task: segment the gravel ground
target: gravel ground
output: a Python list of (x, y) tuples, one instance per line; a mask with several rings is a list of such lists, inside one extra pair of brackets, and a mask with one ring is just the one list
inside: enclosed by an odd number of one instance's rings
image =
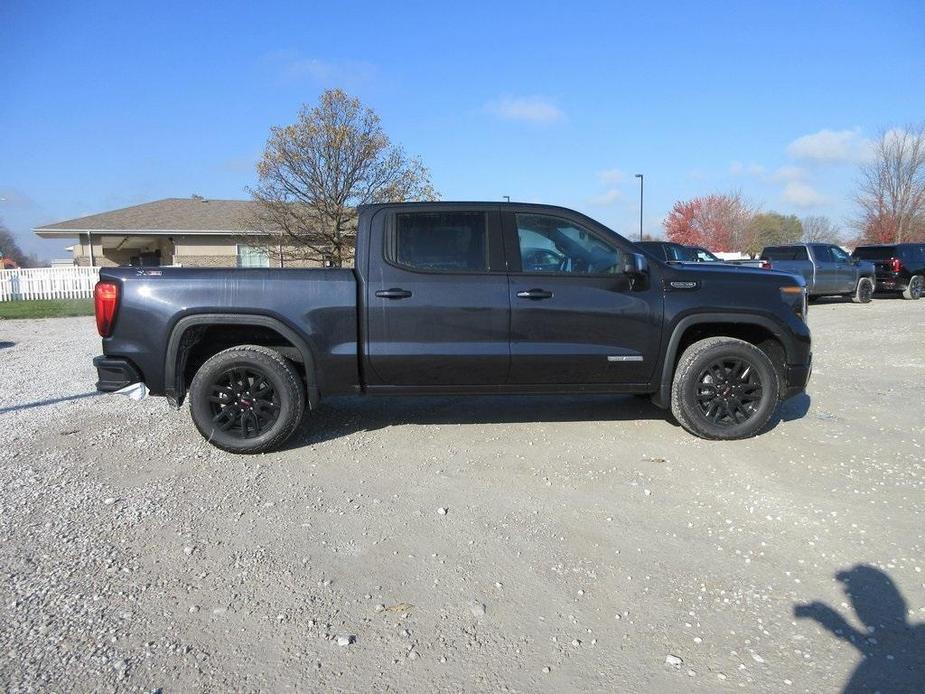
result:
[(879, 300), (869, 305), (818, 303), (810, 311), (817, 359), (809, 396), (791, 400), (770, 432), (749, 441), (721, 443), (693, 439), (653, 407), (633, 398), (332, 399), (308, 419), (285, 452), (241, 458), (211, 448), (198, 437), (185, 408), (175, 413), (159, 398), (135, 403), (119, 396), (94, 396), (91, 359), (100, 349), (91, 318), (1, 322), (0, 329), (0, 681), (7, 691), (307, 691), (839, 691), (851, 677), (886, 691), (925, 691), (925, 498), (923, 480), (925, 389), (925, 302)]

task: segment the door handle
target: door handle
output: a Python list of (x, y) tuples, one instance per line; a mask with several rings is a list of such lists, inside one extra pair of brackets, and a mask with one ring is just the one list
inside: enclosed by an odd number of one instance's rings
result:
[(517, 292), (517, 297), (535, 300), (547, 299), (553, 297), (553, 293), (546, 290), (536, 288)]
[(380, 298), (395, 299), (402, 299), (412, 297), (412, 292), (410, 291), (398, 288), (391, 288), (384, 290), (379, 290), (375, 292), (375, 296)]

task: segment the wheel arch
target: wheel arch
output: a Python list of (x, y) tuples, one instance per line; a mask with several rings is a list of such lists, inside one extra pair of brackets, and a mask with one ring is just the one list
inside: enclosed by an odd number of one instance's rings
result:
[[(187, 360), (207, 330), (221, 327), (234, 328), (250, 327), (271, 331), (287, 342), (296, 352), (287, 355), (284, 349), (276, 348), (283, 354), (302, 364), (309, 407), (315, 409), (320, 398), (316, 361), (307, 341), (292, 328), (275, 317), (258, 314), (238, 314), (209, 313), (184, 316), (175, 322), (168, 339), (165, 355), (164, 380), (164, 392), (169, 402), (175, 406), (182, 405), (188, 386), (186, 375)], [(242, 340), (237, 344), (248, 344), (250, 340)]]
[(671, 399), (671, 386), (678, 360), (683, 351), (692, 343), (708, 337), (724, 336), (742, 339), (757, 346), (766, 352), (781, 375), (786, 368), (787, 356), (787, 342), (780, 326), (770, 318), (758, 315), (719, 313), (703, 313), (684, 317), (675, 324), (667, 344), (661, 368), (661, 378), (659, 387), (653, 397), (653, 403), (662, 408), (669, 407)]

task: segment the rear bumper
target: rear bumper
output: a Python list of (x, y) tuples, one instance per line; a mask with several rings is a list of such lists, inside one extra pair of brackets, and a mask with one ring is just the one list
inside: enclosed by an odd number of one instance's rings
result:
[(882, 275), (878, 275), (875, 282), (876, 290), (879, 291), (904, 291), (908, 285), (908, 281), (899, 275), (886, 276)]
[(98, 378), (96, 385), (97, 390), (103, 392), (112, 392), (143, 380), (140, 372), (131, 362), (124, 358), (108, 357), (103, 355), (93, 359), (93, 363), (97, 370)]
[(792, 364), (787, 366), (786, 373), (786, 384), (781, 399), (786, 400), (804, 391), (810, 379), (812, 371), (812, 355), (810, 354), (806, 364)]

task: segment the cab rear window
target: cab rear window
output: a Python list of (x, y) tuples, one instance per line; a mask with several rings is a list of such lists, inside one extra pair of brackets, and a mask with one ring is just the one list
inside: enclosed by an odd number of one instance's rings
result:
[(897, 256), (897, 246), (867, 246), (856, 248), (852, 254), (853, 257), (865, 260), (877, 260), (888, 259)]
[(785, 246), (783, 247), (771, 247), (764, 249), (760, 257), (765, 260), (778, 261), (808, 260), (806, 248), (802, 246)]

